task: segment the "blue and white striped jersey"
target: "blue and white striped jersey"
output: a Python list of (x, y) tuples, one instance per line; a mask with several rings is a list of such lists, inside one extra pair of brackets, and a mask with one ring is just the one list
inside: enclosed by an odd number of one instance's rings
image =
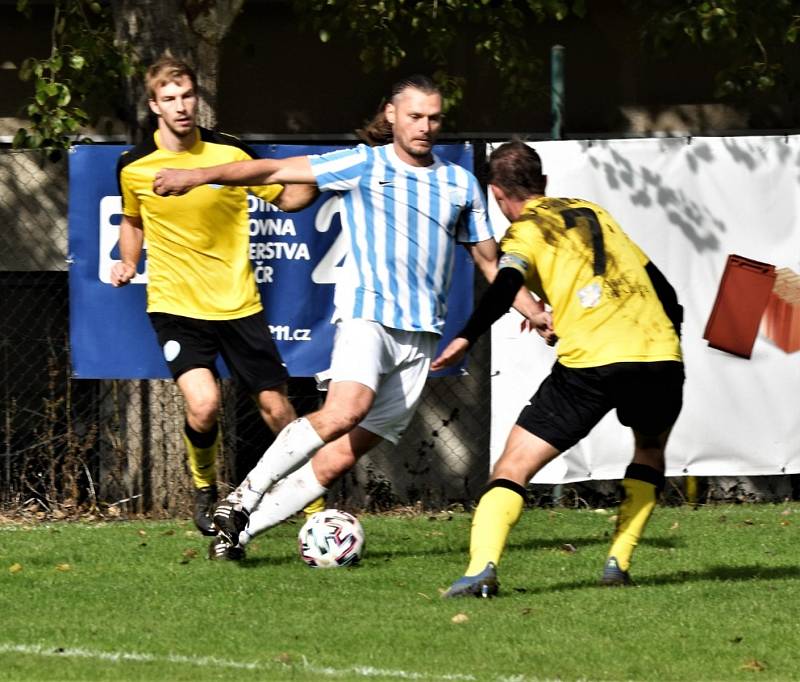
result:
[(372, 148), (365, 145), (309, 157), (320, 190), (335, 190), (340, 196), (342, 225), (349, 241), (349, 249), (335, 293), (336, 319), (369, 319), (395, 329), (441, 333), (444, 325), (447, 297), (451, 284), (456, 244), (482, 241), (491, 238), (483, 197), (475, 177), (462, 167), (434, 157), (434, 163), (426, 167), (411, 166), (398, 158), (392, 144)]

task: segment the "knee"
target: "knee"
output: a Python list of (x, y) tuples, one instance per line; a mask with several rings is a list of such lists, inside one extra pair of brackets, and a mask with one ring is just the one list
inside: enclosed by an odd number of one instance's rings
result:
[(219, 404), (214, 396), (198, 398), (187, 399), (187, 405), (186, 409), (187, 419), (191, 427), (198, 431), (203, 432), (210, 430), (216, 421), (218, 416)]
[(318, 482), (324, 487), (328, 488), (339, 478), (352, 468), (355, 464), (357, 459), (353, 453), (346, 450), (327, 447), (318, 452), (311, 460), (313, 470)]
[(346, 434), (353, 430), (366, 416), (367, 410), (359, 408), (358, 406), (331, 406), (326, 403), (322, 410), (324, 423), (329, 424), (336, 437)]
[(273, 432), (278, 432), (296, 418), (296, 414), (292, 405), (286, 396), (281, 393), (264, 391), (260, 394), (257, 400), (260, 411), (264, 420)]

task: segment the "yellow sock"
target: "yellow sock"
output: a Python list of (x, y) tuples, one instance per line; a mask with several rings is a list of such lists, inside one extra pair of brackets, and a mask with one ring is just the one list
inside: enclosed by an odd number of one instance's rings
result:
[(506, 480), (501, 479), (492, 482), (491, 486), (482, 496), (473, 516), (470, 541), (470, 562), (465, 575), (476, 575), (482, 571), (488, 562), (498, 564), (509, 534), (520, 518), (524, 503), (525, 489), (517, 484)]
[(306, 517), (309, 517), (315, 513), (323, 511), (326, 509), (326, 502), (325, 498), (321, 496), (308, 504), (303, 510)]
[(625, 478), (622, 483), (626, 495), (620, 506), (616, 528), (608, 556), (616, 558), (620, 568), (625, 572), (629, 569), (633, 552), (656, 505), (658, 491), (658, 487), (652, 483), (630, 478)]
[(216, 458), (221, 438), (221, 431), (218, 431), (214, 442), (208, 447), (201, 448), (194, 445), (184, 431), (183, 437), (187, 450), (188, 458), (195, 488), (202, 488), (211, 486), (216, 484)]

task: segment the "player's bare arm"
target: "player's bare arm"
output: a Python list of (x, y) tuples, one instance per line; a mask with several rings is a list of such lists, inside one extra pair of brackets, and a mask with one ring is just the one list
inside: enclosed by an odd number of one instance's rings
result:
[(136, 275), (136, 267), (141, 255), (144, 237), (142, 221), (140, 217), (123, 216), (120, 226), (119, 246), (121, 260), (112, 265), (110, 277), (112, 286), (119, 287), (127, 285)]
[(317, 186), (308, 184), (286, 184), (280, 194), (272, 203), (282, 210), (288, 212), (293, 212), (301, 210), (312, 203), (319, 193)]
[(217, 184), (239, 186), (254, 186), (272, 184), (315, 184), (315, 177), (311, 169), (311, 164), (306, 156), (283, 159), (253, 159), (197, 169), (161, 169), (156, 174), (153, 187), (154, 191), (161, 196), (178, 195), (184, 194), (194, 188), (204, 184)]

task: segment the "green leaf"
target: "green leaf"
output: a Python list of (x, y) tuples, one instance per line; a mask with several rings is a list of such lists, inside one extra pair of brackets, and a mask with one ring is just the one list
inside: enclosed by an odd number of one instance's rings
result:
[(328, 31), (322, 28), (319, 32), (319, 38), (322, 43), (327, 43), (330, 39), (330, 35)]
[(20, 128), (16, 133), (13, 139), (12, 144), (13, 148), (22, 148), (27, 146), (28, 134), (24, 128)]
[(36, 60), (30, 57), (25, 59), (22, 63), (20, 67), (19, 74), (19, 78), (23, 81), (27, 81), (31, 78)]
[(57, 98), (57, 104), (60, 106), (66, 106), (71, 101), (72, 97), (69, 88), (65, 85), (61, 84), (59, 90)]
[(78, 54), (74, 54), (70, 56), (70, 66), (75, 70), (81, 70), (85, 66), (86, 60), (82, 55)]

